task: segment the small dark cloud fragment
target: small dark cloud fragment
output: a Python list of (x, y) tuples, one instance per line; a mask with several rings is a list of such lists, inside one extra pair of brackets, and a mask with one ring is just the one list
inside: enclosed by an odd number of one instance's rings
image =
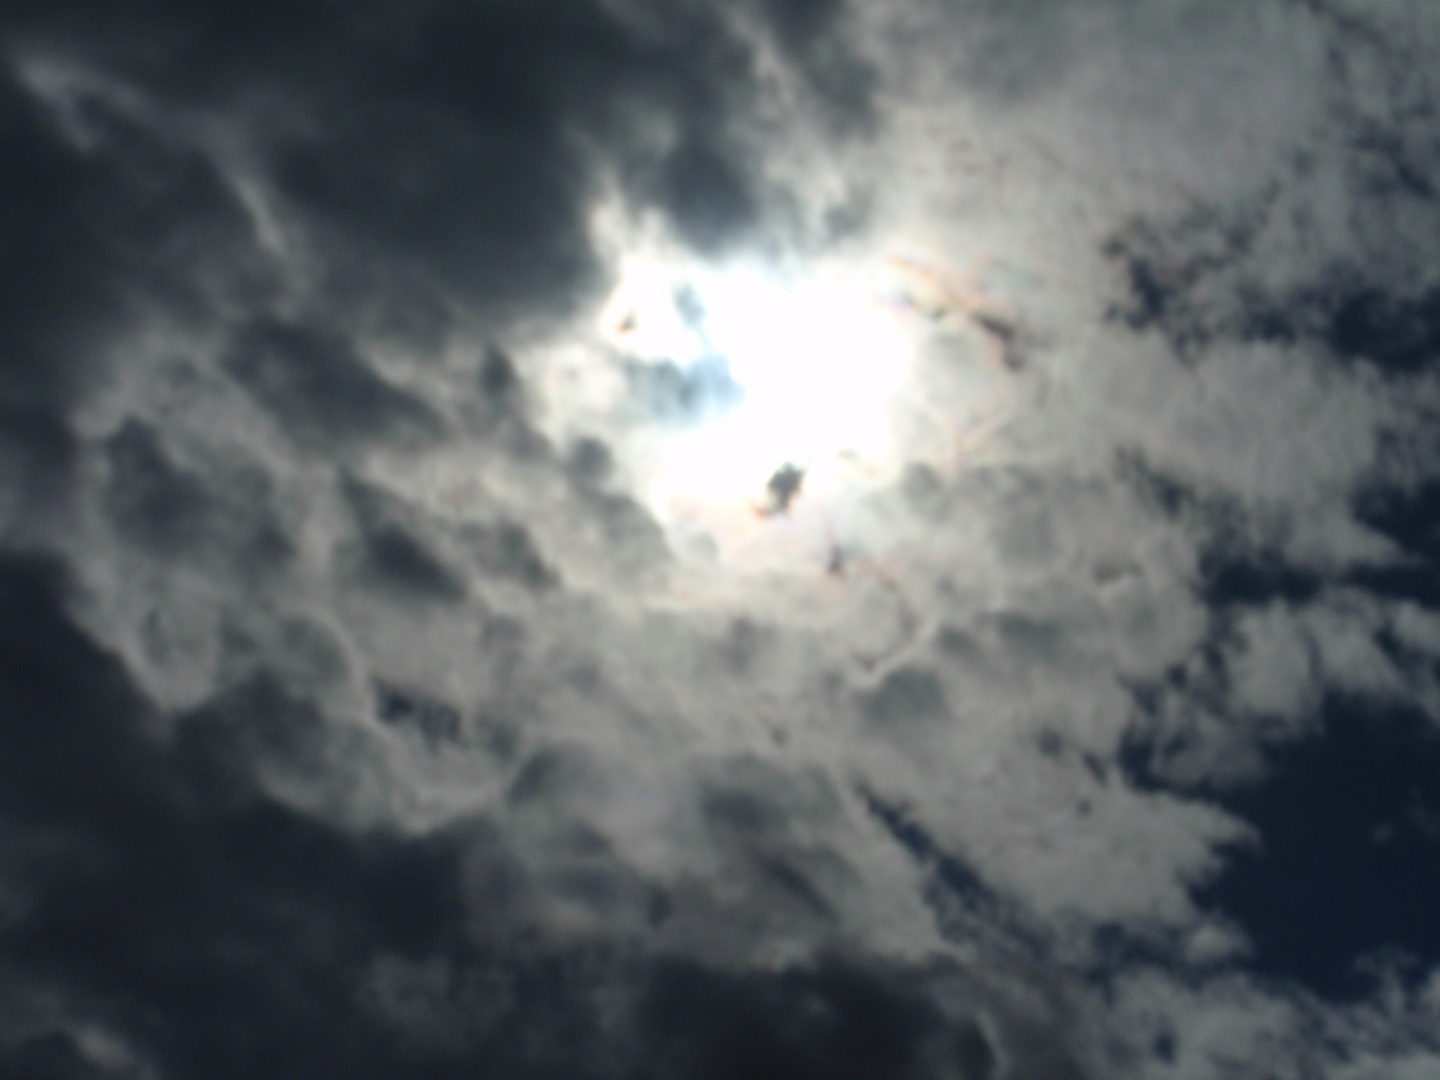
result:
[(887, 833), (917, 861), (933, 870), (938, 880), (969, 906), (990, 905), (994, 898), (975, 872), (958, 857), (945, 851), (903, 806), (880, 797), (869, 791), (862, 791), (861, 795), (870, 814), (883, 826)]
[(1018, 659), (1033, 663), (1055, 663), (1065, 656), (1068, 638), (1061, 627), (1021, 612), (1003, 611), (986, 620), (992, 624), (1002, 648)]
[(589, 753), (575, 746), (543, 747), (534, 753), (519, 769), (507, 793), (508, 801), (517, 806), (558, 803), (579, 792), (592, 791), (598, 782), (598, 775)]
[(1440, 570), (1419, 560), (1411, 560), (1395, 565), (1364, 565), (1351, 568), (1339, 577), (1340, 584), (1363, 590), (1379, 598), (1408, 601), (1432, 610), (1440, 610)]
[(1118, 479), (1138, 495), (1143, 504), (1170, 519), (1176, 519), (1193, 510), (1200, 502), (1200, 496), (1193, 485), (1154, 466), (1141, 451), (1133, 448), (1123, 448), (1116, 453), (1115, 468)]
[(1368, 362), (1389, 375), (1408, 376), (1432, 369), (1440, 360), (1440, 288), (1414, 290), (1384, 285), (1357, 268), (1342, 264), (1329, 267), (1311, 283), (1278, 296), (1254, 288), (1244, 291), (1245, 307), (1235, 331), (1242, 339), (1290, 343), (1314, 341), (1344, 362)]
[(757, 509), (762, 516), (770, 517), (787, 513), (791, 505), (802, 491), (805, 474), (803, 469), (791, 463), (787, 463), (779, 467), (766, 483), (764, 500)]
[(1084, 965), (1090, 976), (1101, 980), (1142, 967), (1174, 970), (1182, 964), (1183, 943), (1177, 934), (1128, 926), (1124, 923), (1106, 921), (1095, 927), (1090, 935), (1090, 953)]
[(1223, 799), (1228, 808), (1256, 825), (1263, 844), (1258, 850), (1237, 852), (1221, 879), (1200, 891), (1199, 899), (1240, 922), (1255, 940), (1257, 972), (1292, 979), (1330, 1000), (1353, 1000), (1371, 989), (1362, 962), (1379, 952), (1397, 950), (1427, 967), (1440, 961), (1440, 927), (1433, 915), (1440, 907), (1440, 738), (1425, 717), (1394, 712), (1364, 701), (1333, 698), (1327, 708), (1323, 733), (1273, 752), (1269, 780)]
[(768, 628), (758, 625), (752, 619), (741, 617), (731, 623), (719, 647), (720, 659), (731, 674), (742, 675), (752, 673), (765, 658), (774, 645), (773, 636)]
[(440, 435), (441, 421), (422, 401), (383, 379), (367, 366), (348, 339), (335, 332), (269, 318), (259, 318), (241, 329), (225, 362), (226, 370), (276, 419), (284, 433), (302, 447), (335, 453), (371, 441), (428, 442)]
[(1127, 295), (1107, 312), (1109, 317), (1137, 331), (1159, 331), (1182, 359), (1194, 361), (1202, 348), (1222, 333), (1235, 334), (1232, 311), (1217, 303), (1213, 293), (1219, 288), (1237, 292), (1235, 279), (1269, 210), (1269, 201), (1262, 197), (1231, 211), (1200, 202), (1163, 226), (1134, 220), (1104, 243), (1103, 254), (1115, 263), (1124, 276)]
[(1184, 284), (1178, 272), (1162, 269), (1156, 266), (1151, 256), (1137, 252), (1124, 240), (1117, 238), (1108, 242), (1103, 250), (1106, 256), (1121, 263), (1127, 279), (1129, 294), (1126, 304), (1113, 306), (1108, 313), (1111, 317), (1120, 319), (1133, 329), (1146, 329), (1162, 320)]
[(460, 712), (454, 706), (415, 690), (408, 690), (380, 680), (375, 689), (377, 714), (382, 722), (392, 726), (414, 730), (431, 749), (459, 741), (462, 735), (462, 722)]

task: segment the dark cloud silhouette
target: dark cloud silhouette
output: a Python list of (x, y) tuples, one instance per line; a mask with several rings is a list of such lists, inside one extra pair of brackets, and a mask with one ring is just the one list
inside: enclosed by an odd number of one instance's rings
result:
[(302, 445), (333, 452), (372, 439), (424, 440), (438, 435), (439, 421), (422, 402), (390, 384), (366, 366), (343, 336), (263, 319), (241, 330), (224, 366), (261, 405), (274, 414), (285, 434)]
[(381, 720), (388, 724), (413, 728), (432, 746), (457, 740), (462, 735), (460, 714), (455, 707), (442, 701), (436, 701), (419, 692), (410, 692), (382, 682), (376, 689), (378, 714)]
[(766, 498), (759, 511), (764, 515), (769, 516), (786, 513), (794, 501), (802, 492), (805, 474), (804, 469), (791, 463), (784, 463), (775, 471), (766, 483), (765, 492)]
[(874, 106), (874, 96), (879, 80), (877, 73), (867, 61), (855, 53), (844, 31), (845, 5), (837, 0), (767, 0), (762, 6), (775, 28), (777, 38), (783, 48), (788, 52), (826, 107), (836, 125), (843, 131), (865, 131), (877, 122)]
[(34, 101), (7, 75), (0, 87), (0, 137), (9, 166), (4, 181), (4, 254), (0, 256), (0, 283), (7, 300), (0, 312), (0, 386), (11, 409), (56, 409), (82, 388), (93, 366), (91, 345), (122, 315), (121, 266), (109, 247), (106, 227), (93, 219), (93, 207), (123, 206), (133, 197), (109, 160), (90, 160), (63, 144)]
[(121, 535), (164, 556), (203, 555), (207, 550), (230, 554), (234, 564), (246, 570), (261, 569), (284, 561), (293, 550), (270, 506), (270, 478), (257, 467), (233, 469), (215, 478), (203, 478), (173, 462), (152, 427), (131, 417), (106, 441), (105, 452), (111, 475), (105, 504)]
[(655, 194), (676, 222), (683, 237), (696, 248), (705, 253), (718, 253), (727, 246), (739, 243), (755, 225), (759, 216), (757, 197), (740, 168), (724, 153), (699, 141), (684, 143), (670, 154), (660, 167)]
[(411, 601), (457, 602), (466, 592), (465, 579), (436, 553), (421, 534), (422, 522), (400, 498), (353, 478), (347, 478), (344, 489), (360, 532), (359, 539), (341, 546), (340, 564), (358, 580), (380, 590)]
[(491, 527), (477, 526), (467, 531), (465, 537), (475, 554), (476, 559), (483, 570), (499, 577), (517, 581), (533, 589), (544, 589), (558, 584), (559, 576), (544, 560), (527, 530), (520, 524), (513, 522), (503, 522)]
[[(96, 1009), (99, 1015), (142, 1018), (121, 1036), (168, 1071), (236, 1075), (294, 1060), (306, 1067), (383, 1075), (385, 1049), (358, 1029), (347, 1036), (350, 996), (345, 957), (360, 960), (381, 941), (403, 951), (430, 948), (453, 927), (453, 857), (440, 846), (349, 836), (268, 801), (250, 782), (248, 764), (263, 753), (294, 757), (318, 721), (305, 705), (262, 681), (195, 714), (172, 750), (152, 746), (141, 727), (149, 708), (115, 659), (98, 649), (65, 616), (63, 575), (53, 563), (8, 557), (2, 570), (7, 619), (3, 639), (5, 826), (12, 834), (59, 841), (40, 844), (16, 874), (35, 902), (3, 932), (12, 973), (38, 988), (57, 982), (74, 996), (75, 1015), (55, 1018), (62, 1026)], [(79, 1067), (58, 1035), (7, 1049), (16, 1067)], [(264, 718), (270, 732), (257, 732), (251, 721)]]

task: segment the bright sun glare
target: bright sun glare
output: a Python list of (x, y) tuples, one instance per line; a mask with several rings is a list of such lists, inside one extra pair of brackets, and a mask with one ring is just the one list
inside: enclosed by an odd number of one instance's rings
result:
[[(669, 425), (658, 433), (657, 464), (646, 493), (655, 506), (762, 499), (769, 479), (786, 466), (801, 470), (812, 488), (834, 471), (879, 467), (891, 454), (889, 402), (904, 377), (911, 347), (895, 315), (881, 303), (874, 283), (860, 273), (832, 270), (789, 282), (751, 270), (699, 270), (680, 274), (655, 266), (640, 266), (628, 272), (602, 315), (602, 331), (616, 350), (640, 364), (668, 366), (682, 386), (691, 385), (692, 422)], [(709, 389), (718, 375), (722, 389)], [(710, 384), (698, 379), (708, 371)]]
[[(972, 279), (899, 257), (864, 264), (814, 263), (800, 273), (753, 265), (716, 266), (633, 254), (620, 260), (618, 284), (603, 306), (588, 346), (577, 342), (549, 366), (547, 379), (555, 433), (563, 438), (595, 433), (620, 450), (628, 488), (646, 503), (676, 541), (729, 567), (755, 571), (815, 562), (833, 566), (864, 495), (895, 476), (903, 460), (951, 454), (965, 418), (952, 415), (957, 399), (976, 402), (971, 420), (991, 410), (983, 383), (1003, 366), (993, 354), (999, 308)], [(928, 400), (915, 360), (927, 335), (937, 329), (990, 336), (973, 355), (989, 355), (991, 375), (974, 375), (987, 365), (969, 365), (974, 386), (944, 407)]]

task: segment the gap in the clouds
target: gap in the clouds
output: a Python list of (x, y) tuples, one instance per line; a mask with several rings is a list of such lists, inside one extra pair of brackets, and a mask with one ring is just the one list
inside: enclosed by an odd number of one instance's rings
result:
[(919, 862), (932, 868), (937, 878), (957, 894), (979, 904), (991, 901), (989, 892), (977, 874), (961, 860), (943, 850), (923, 827), (913, 820), (901, 806), (882, 799), (867, 791), (861, 791), (866, 806), (873, 818), (883, 826), (888, 834)]
[(1257, 827), (1262, 847), (1235, 853), (1225, 874), (1196, 893), (1198, 902), (1240, 922), (1254, 938), (1256, 970), (1261, 974), (1294, 980), (1326, 998), (1348, 1000), (1366, 992), (1371, 983), (1364, 964), (1375, 957), (1404, 956), (1426, 966), (1440, 962), (1440, 780), (1440, 734), (1426, 717), (1377, 707), (1369, 702), (1333, 697), (1327, 704), (1321, 736), (1270, 751), (1270, 777), (1261, 785), (1223, 795), (1221, 803)]
[(1280, 553), (1269, 550), (1238, 554), (1229, 552), (1218, 545), (1202, 552), (1199, 565), (1201, 598), (1211, 607), (1240, 604), (1259, 605), (1279, 600), (1292, 604), (1306, 604), (1317, 596), (1324, 584), (1321, 576), (1305, 568), (1288, 564)]
[(1416, 297), (1396, 297), (1378, 289), (1361, 287), (1333, 299), (1323, 338), (1338, 355), (1348, 358), (1365, 358), (1385, 370), (1399, 373), (1412, 372), (1431, 366), (1440, 356), (1440, 289), (1432, 289)]
[(1354, 512), (1361, 521), (1388, 537), (1412, 556), (1429, 561), (1433, 576), (1435, 564), (1440, 563), (1440, 478), (1428, 478), (1413, 487), (1376, 485), (1360, 491), (1354, 501)]
[(930, 877), (923, 891), (943, 934), (954, 940), (980, 941), (1008, 952), (1017, 950), (1035, 956), (1045, 951), (1044, 935), (1032, 926), (1025, 925), (1022, 913), (991, 889), (963, 859), (944, 848), (904, 804), (880, 796), (862, 785), (856, 789), (871, 817)]

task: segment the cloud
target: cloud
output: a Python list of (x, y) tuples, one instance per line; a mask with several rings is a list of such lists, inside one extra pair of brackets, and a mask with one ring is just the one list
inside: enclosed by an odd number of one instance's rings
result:
[[(242, 5), (22, 8), (7, 16), (0, 121), (6, 240), (0, 247), (0, 974), (0, 1072), (86, 1076), (516, 1074), (1017, 1077), (1421, 1074), (1434, 1067), (1435, 901), (1436, 544), (1433, 19), (1369, 5), (846, 4), (828, 1), (494, 3), (303, 5), (281, 19)], [(726, 356), (627, 358), (593, 326), (628, 257), (690, 265), (916, 267), (944, 304), (894, 301), (918, 354), (901, 392), (903, 458), (840, 493), (824, 468), (774, 461), (771, 513), (682, 520), (648, 485), (675, 432), (745, 403)]]

